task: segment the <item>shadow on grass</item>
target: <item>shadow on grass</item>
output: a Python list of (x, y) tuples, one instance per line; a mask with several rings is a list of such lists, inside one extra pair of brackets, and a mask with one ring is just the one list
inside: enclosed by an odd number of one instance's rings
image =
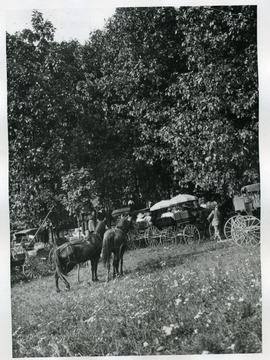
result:
[(232, 245), (226, 242), (222, 243), (217, 243), (213, 244), (214, 246), (198, 250), (197, 244), (194, 248), (190, 247), (188, 252), (178, 254), (174, 255), (168, 254), (168, 250), (163, 252), (159, 250), (154, 258), (150, 258), (139, 261), (134, 269), (130, 269), (126, 271), (126, 274), (136, 273), (137, 274), (142, 275), (154, 272), (161, 269), (165, 266), (168, 268), (172, 268), (180, 265), (184, 265), (189, 259), (196, 257), (200, 257), (208, 253), (212, 253), (218, 251), (222, 249), (228, 248)]

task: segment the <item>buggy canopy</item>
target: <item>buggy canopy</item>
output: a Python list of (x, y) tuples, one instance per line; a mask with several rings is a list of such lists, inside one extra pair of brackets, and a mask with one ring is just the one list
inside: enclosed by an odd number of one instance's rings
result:
[(142, 214), (147, 213), (151, 210), (148, 208), (144, 208), (142, 209), (135, 210), (130, 213), (130, 215), (135, 215), (140, 213), (144, 213)]
[(118, 209), (112, 211), (112, 216), (114, 217), (122, 215), (129, 214), (130, 212), (130, 207), (127, 207)]
[(245, 193), (251, 193), (256, 192), (256, 193), (260, 191), (260, 183), (256, 183), (256, 184), (247, 185), (241, 188), (241, 192), (242, 194)]
[(186, 194), (180, 194), (176, 196), (169, 200), (169, 206), (173, 206), (179, 204), (191, 201), (195, 201), (198, 198), (192, 195)]
[(150, 209), (150, 211), (153, 211), (166, 208), (170, 206), (170, 200), (163, 200), (153, 205)]
[(35, 234), (38, 229), (36, 228), (32, 228), (30, 229), (26, 229), (16, 232), (15, 231), (15, 236), (33, 235), (35, 235)]

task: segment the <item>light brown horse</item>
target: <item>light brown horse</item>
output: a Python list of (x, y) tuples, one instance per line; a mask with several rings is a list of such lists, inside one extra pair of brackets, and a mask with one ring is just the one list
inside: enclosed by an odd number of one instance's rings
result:
[(95, 232), (89, 234), (85, 240), (71, 242), (65, 243), (58, 247), (54, 250), (55, 272), (55, 279), (56, 289), (58, 293), (60, 291), (58, 283), (60, 277), (65, 284), (68, 291), (70, 289), (70, 285), (68, 281), (64, 275), (67, 275), (75, 266), (90, 260), (91, 262), (92, 281), (97, 281), (97, 269), (102, 247), (102, 241), (106, 228), (106, 221), (102, 221), (98, 223), (98, 224)]
[(102, 259), (105, 267), (107, 265), (107, 283), (109, 280), (110, 266), (111, 258), (112, 253), (113, 255), (113, 277), (114, 277), (119, 275), (119, 261), (120, 263), (120, 274), (123, 275), (123, 256), (125, 251), (127, 247), (127, 233), (131, 225), (131, 221), (130, 218), (121, 218), (119, 222), (115, 228), (108, 229), (105, 233), (103, 238), (102, 255)]

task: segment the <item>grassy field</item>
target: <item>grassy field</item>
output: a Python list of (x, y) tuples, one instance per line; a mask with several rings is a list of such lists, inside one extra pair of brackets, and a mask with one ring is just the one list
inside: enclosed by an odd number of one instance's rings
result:
[(260, 249), (238, 247), (230, 243), (209, 243), (190, 245), (161, 246), (157, 248), (145, 248), (126, 252), (124, 256), (124, 266), (125, 276), (105, 283), (105, 271), (101, 263), (98, 269), (100, 280), (97, 284), (89, 283), (90, 268), (82, 268), (81, 273), (82, 282), (78, 285), (75, 270), (70, 274), (71, 290), (66, 292), (61, 282), (62, 292), (58, 294), (55, 290), (54, 277), (50, 276), (25, 283), (16, 284), (12, 288), (12, 313), (13, 357), (87, 356), (110, 355), (152, 355), (193, 354), (256, 353), (262, 351), (261, 335), (261, 296)]

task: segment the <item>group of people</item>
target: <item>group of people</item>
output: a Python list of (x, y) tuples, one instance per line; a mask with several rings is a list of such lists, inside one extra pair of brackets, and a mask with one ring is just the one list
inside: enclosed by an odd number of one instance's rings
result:
[[(214, 229), (214, 238), (217, 240), (221, 240), (220, 229), (222, 217), (217, 202), (212, 202), (211, 205), (212, 210), (209, 214), (207, 218), (208, 219), (202, 219), (203, 222), (207, 221), (211, 223)], [(179, 207), (172, 207), (167, 209), (167, 211), (162, 214), (161, 213), (161, 218), (163, 218), (170, 217), (174, 219), (175, 217), (175, 213), (186, 209), (182, 206), (177, 206)], [(199, 216), (203, 214), (203, 212), (199, 212)], [(205, 208), (206, 207), (200, 205), (199, 207), (201, 207)]]
[(143, 213), (139, 212), (141, 213), (138, 213), (136, 220), (137, 224), (139, 222), (145, 221), (149, 224), (153, 223), (152, 222), (152, 217), (150, 212)]

